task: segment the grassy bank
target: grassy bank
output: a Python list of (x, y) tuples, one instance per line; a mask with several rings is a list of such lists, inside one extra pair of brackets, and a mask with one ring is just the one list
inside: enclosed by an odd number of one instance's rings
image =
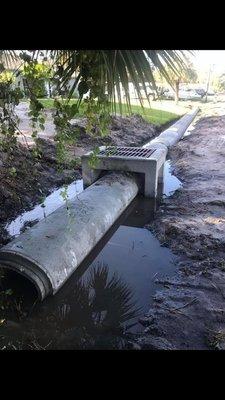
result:
[[(142, 116), (145, 120), (153, 124), (158, 125), (163, 125), (177, 118), (179, 115), (174, 113), (162, 110), (155, 109), (144, 107), (143, 109), (141, 106), (135, 105), (131, 105), (131, 109), (133, 114), (138, 114)], [(47, 110), (53, 108), (54, 99), (40, 99), (41, 102)], [(128, 109), (127, 109), (126, 105), (122, 105), (122, 115), (129, 115)], [(80, 110), (78, 117), (82, 117), (84, 114), (84, 109), (81, 105)], [(119, 104), (117, 104), (116, 108), (116, 112), (120, 114)], [(75, 99), (71, 99), (70, 104), (76, 103), (78, 101)]]

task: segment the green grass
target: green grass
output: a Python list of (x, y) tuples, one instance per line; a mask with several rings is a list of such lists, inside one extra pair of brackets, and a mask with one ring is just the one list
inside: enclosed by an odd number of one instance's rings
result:
[[(132, 112), (132, 113), (141, 115), (145, 120), (152, 123), (156, 125), (162, 125), (171, 121), (179, 117), (177, 114), (166, 111), (150, 108), (145, 108), (147, 107), (142, 108), (141, 106), (133, 105), (131, 106)], [(127, 107), (124, 104), (122, 107), (122, 114), (127, 116), (128, 112)], [(119, 109), (118, 107), (118, 111), (119, 113)]]
[[(142, 108), (141, 106), (133, 105), (132, 104), (131, 109), (132, 113), (141, 115), (145, 120), (153, 124), (158, 125), (163, 125), (179, 117), (177, 114), (166, 111), (148, 108)], [(52, 99), (39, 99), (46, 109), (49, 109), (53, 108), (53, 104), (54, 100)], [(122, 115), (129, 115), (129, 113), (126, 105), (124, 103), (122, 106)], [(80, 117), (84, 115), (84, 109), (81, 104), (80, 109), (80, 111), (77, 117)], [(116, 106), (116, 113), (120, 113), (119, 103)], [(78, 101), (75, 99), (71, 99), (70, 104), (76, 103)]]

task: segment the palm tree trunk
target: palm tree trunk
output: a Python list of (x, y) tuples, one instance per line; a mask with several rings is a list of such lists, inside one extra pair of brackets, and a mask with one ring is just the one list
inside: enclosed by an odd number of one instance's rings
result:
[(179, 100), (179, 85), (180, 81), (179, 79), (175, 81), (175, 103), (178, 104)]
[(49, 90), (49, 97), (51, 98), (52, 97), (52, 93), (51, 86), (50, 82), (48, 82)]

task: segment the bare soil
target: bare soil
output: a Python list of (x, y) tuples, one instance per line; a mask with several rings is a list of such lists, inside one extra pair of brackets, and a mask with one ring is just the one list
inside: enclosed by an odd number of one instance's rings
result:
[(224, 102), (203, 109), (192, 133), (177, 144), (170, 152), (170, 156), (175, 174), (183, 183), (183, 187), (176, 192), (172, 197), (166, 199), (156, 213), (156, 218), (148, 228), (155, 233), (163, 246), (167, 246), (176, 254), (180, 256), (177, 271), (173, 278), (167, 278), (156, 281), (161, 287), (154, 298), (153, 304), (147, 316), (141, 320), (146, 330), (138, 340), (140, 348), (156, 349), (225, 349), (225, 234), (225, 119)]

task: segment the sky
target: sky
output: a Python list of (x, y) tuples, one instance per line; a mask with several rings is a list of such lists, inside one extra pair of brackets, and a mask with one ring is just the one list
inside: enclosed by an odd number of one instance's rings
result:
[(197, 69), (206, 70), (211, 66), (216, 74), (220, 74), (224, 72), (225, 72), (225, 50), (198, 50), (200, 51), (195, 50), (195, 57), (193, 57), (193, 63)]

